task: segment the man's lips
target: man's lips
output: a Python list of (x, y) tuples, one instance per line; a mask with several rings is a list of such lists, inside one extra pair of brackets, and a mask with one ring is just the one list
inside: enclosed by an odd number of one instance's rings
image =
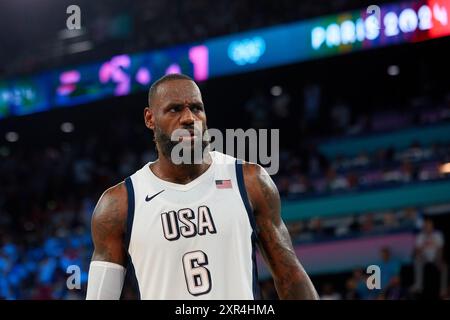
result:
[(187, 133), (181, 134), (179, 137), (179, 141), (185, 140), (192, 140), (196, 139), (200, 136), (200, 132), (192, 130), (188, 130), (190, 131)]
[(180, 135), (184, 137), (185, 136), (198, 136), (202, 133), (198, 130), (184, 129), (184, 132)]

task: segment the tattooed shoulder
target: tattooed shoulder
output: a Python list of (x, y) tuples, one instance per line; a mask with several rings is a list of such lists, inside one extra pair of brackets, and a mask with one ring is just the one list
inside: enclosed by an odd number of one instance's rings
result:
[(279, 194), (275, 184), (270, 176), (264, 168), (257, 164), (245, 162), (244, 165), (244, 178), (247, 190), (249, 195), (249, 199), (256, 214), (273, 215), (279, 214), (280, 202)]
[(127, 198), (124, 183), (119, 183), (119, 184), (106, 190), (101, 197), (94, 211), (93, 221), (96, 227), (99, 227), (100, 231), (105, 231), (109, 232), (122, 230), (125, 226), (126, 220)]
[(94, 210), (92, 221), (92, 235), (95, 248), (95, 253), (105, 259), (108, 259), (108, 248), (110, 247), (110, 243), (119, 239), (122, 239), (126, 229), (127, 209), (128, 204), (126, 188), (123, 182), (113, 187), (110, 188), (103, 193)]

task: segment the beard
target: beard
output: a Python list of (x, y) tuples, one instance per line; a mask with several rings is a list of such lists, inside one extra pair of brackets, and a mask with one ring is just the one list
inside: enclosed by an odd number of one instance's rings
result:
[[(172, 140), (170, 135), (165, 132), (159, 127), (155, 125), (154, 136), (154, 140), (158, 147), (158, 149), (164, 157), (171, 159), (173, 149), (179, 144), (183, 142), (183, 147), (180, 155), (181, 157), (186, 156), (182, 153), (189, 152), (188, 156), (191, 161), (189, 164), (202, 162), (203, 158), (203, 154), (205, 150), (209, 146), (210, 142), (210, 138), (206, 130), (207, 130), (206, 126), (201, 135), (202, 139), (201, 141), (194, 141), (190, 142), (176, 141)], [(198, 155), (193, 151), (197, 148), (199, 143), (201, 143), (201, 159), (198, 159)]]

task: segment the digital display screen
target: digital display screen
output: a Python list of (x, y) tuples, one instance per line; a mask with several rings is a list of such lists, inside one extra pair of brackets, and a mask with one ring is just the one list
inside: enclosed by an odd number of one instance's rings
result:
[(319, 18), (211, 39), (202, 44), (194, 44), (137, 54), (124, 54), (111, 57), (105, 61), (52, 71), (38, 75), (0, 81), (0, 118), (17, 115), (23, 115), (59, 107), (76, 105), (112, 96), (121, 96), (136, 92), (147, 90), (152, 82), (167, 73), (184, 73), (191, 76), (197, 81), (203, 81), (213, 77), (246, 72), (344, 53), (396, 44), (421, 41), (450, 35), (450, 0), (421, 0), (367, 7), (363, 9)]
[(73, 69), (69, 69), (56, 73), (56, 85), (54, 93), (55, 105), (62, 106), (69, 106), (87, 102), (110, 96), (121, 96), (140, 91), (148, 90), (150, 83), (167, 73), (184, 73), (190, 75), (197, 81), (207, 80), (208, 76), (206, 48), (202, 46), (194, 46), (192, 47), (179, 47), (167, 50), (148, 53), (129, 55), (124, 54), (113, 57), (102, 63), (83, 66)]
[(345, 53), (403, 43), (417, 42), (450, 35), (450, 0), (423, 0), (397, 3), (380, 6), (369, 7), (362, 9), (274, 27), (218, 38), (207, 42), (210, 58), (210, 69), (209, 73), (211, 77), (251, 71)]
[(310, 33), (310, 42), (314, 55), (320, 56), (340, 53), (362, 49), (366, 49), (407, 42), (417, 42), (444, 36), (450, 35), (450, 24), (447, 17), (450, 12), (450, 0), (426, 0), (422, 1), (389, 4), (376, 8), (368, 8), (364, 10), (338, 15), (332, 18), (317, 19)]
[(50, 108), (51, 90), (49, 84), (51, 81), (49, 73), (38, 75), (13, 79), (6, 81), (0, 81), (0, 118), (15, 115), (24, 115), (48, 110)]

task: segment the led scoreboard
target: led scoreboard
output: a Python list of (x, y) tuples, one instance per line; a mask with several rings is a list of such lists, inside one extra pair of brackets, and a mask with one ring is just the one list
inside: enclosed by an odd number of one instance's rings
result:
[(81, 104), (112, 96), (121, 96), (146, 90), (153, 81), (165, 74), (182, 72), (191, 76), (197, 81), (203, 81), (215, 77), (246, 72), (334, 55), (397, 44), (423, 41), (450, 35), (450, 0), (417, 0), (369, 7), (358, 10), (287, 24), (210, 39), (204, 43), (192, 44), (165, 49), (135, 54), (124, 54), (108, 58), (105, 61), (45, 72), (36, 75), (0, 80), (0, 118), (16, 115), (24, 115), (56, 108)]

